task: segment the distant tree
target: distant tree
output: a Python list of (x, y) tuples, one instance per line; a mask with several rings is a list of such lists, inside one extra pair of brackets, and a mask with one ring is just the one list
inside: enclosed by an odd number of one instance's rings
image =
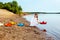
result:
[(22, 10), (21, 6), (20, 5), (18, 8), (21, 12)]
[(3, 4), (4, 3), (0, 2), (0, 9), (3, 8)]
[(12, 6), (16, 7), (17, 5), (18, 7), (18, 3), (16, 1), (12, 1)]

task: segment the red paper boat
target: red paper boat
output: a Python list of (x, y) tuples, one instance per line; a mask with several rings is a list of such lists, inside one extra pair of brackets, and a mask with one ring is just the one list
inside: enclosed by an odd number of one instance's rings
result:
[(3, 24), (7, 27), (11, 27), (13, 25), (11, 23), (10, 23)]
[(41, 22), (39, 23), (41, 24), (46, 24), (48, 23), (43, 21)]

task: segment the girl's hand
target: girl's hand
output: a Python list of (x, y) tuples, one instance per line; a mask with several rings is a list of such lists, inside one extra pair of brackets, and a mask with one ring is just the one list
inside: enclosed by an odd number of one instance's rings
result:
[(40, 25), (40, 21), (38, 20), (37, 21)]

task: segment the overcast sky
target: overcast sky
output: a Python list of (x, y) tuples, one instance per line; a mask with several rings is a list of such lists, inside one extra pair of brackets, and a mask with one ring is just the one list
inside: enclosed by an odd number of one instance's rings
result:
[[(20, 6), (21, 4), (21, 8), (22, 7), (24, 12), (60, 12), (60, 0), (16, 0), (19, 4)], [(8, 2), (13, 0), (0, 0), (0, 2)]]

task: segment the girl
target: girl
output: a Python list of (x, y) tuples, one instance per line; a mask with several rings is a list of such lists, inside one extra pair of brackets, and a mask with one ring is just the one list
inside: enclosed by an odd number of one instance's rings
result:
[(37, 26), (39, 21), (38, 20), (38, 14), (36, 12), (31, 20), (30, 25), (31, 27), (35, 27), (36, 29), (36, 25)]
[[(38, 15), (39, 14), (35, 13), (33, 18), (32, 19), (30, 23), (30, 26), (35, 28), (40, 29), (38, 25), (39, 24)], [(46, 32), (46, 29), (44, 29), (40, 31)]]

